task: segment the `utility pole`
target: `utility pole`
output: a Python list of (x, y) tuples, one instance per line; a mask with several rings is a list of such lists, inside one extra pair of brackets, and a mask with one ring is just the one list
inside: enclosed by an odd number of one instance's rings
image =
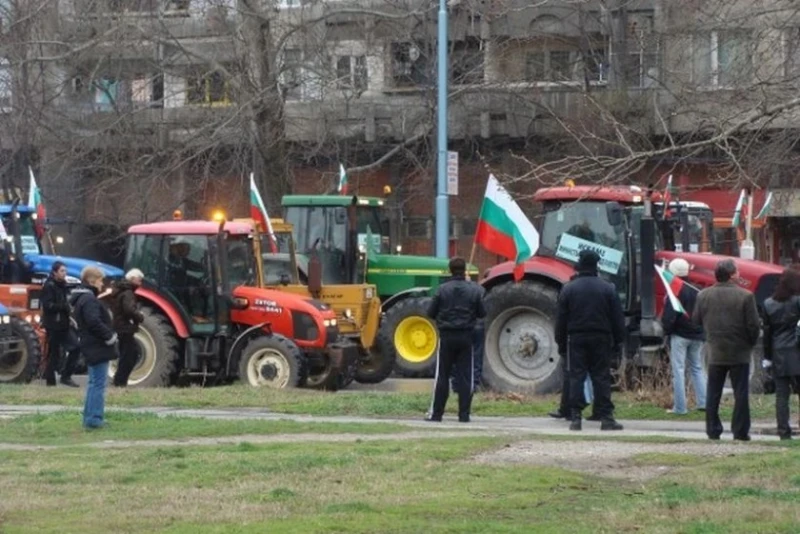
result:
[(447, 104), (448, 80), (448, 23), (447, 0), (439, 0), (437, 53), (438, 58), (437, 81), (437, 192), (435, 208), (435, 253), (438, 258), (448, 258), (449, 218), (449, 201), (447, 190), (448, 111)]

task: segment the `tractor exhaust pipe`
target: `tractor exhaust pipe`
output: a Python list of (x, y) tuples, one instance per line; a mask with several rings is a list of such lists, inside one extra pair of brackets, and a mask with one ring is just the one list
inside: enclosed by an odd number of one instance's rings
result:
[(640, 222), (640, 248), (641, 252), (640, 275), (640, 301), (641, 305), (640, 336), (640, 344), (638, 352), (637, 365), (644, 367), (651, 367), (657, 362), (663, 341), (663, 329), (656, 317), (655, 288), (655, 222), (652, 211), (652, 203), (648, 191), (644, 199), (644, 212)]

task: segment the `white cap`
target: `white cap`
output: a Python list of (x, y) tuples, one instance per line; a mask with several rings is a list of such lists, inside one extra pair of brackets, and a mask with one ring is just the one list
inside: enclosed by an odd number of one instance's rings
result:
[(689, 264), (685, 259), (681, 258), (677, 258), (670, 261), (668, 267), (669, 271), (674, 275), (678, 277), (684, 277), (688, 276), (690, 268)]

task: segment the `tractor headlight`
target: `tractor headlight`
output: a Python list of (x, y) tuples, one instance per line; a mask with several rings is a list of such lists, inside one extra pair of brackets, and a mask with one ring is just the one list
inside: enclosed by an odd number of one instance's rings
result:
[(352, 310), (348, 308), (344, 310), (343, 315), (344, 318), (350, 320), (352, 320), (353, 316)]
[(10, 324), (11, 318), (9, 315), (3, 315), (1, 319), (0, 318), (0, 322), (2, 322), (2, 324)]
[(326, 328), (330, 327), (334, 327), (338, 324), (336, 319), (325, 319), (324, 318), (323, 323)]
[(364, 296), (366, 300), (370, 300), (374, 298), (374, 288), (372, 287), (366, 287), (364, 291)]
[(38, 314), (37, 314), (33, 316), (33, 322), (37, 324), (39, 324), (41, 321), (41, 316)]

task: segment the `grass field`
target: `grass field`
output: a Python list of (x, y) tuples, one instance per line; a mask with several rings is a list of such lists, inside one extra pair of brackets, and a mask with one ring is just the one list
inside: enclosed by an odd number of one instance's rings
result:
[[(715, 459), (671, 454), (646, 454), (633, 460), (635, 464), (665, 466), (675, 469), (666, 476), (642, 482), (598, 478), (552, 466), (490, 465), (473, 462), (475, 454), (506, 448), (508, 438), (463, 438), (342, 443), (241, 444), (217, 446), (176, 445), (152, 448), (100, 449), (77, 445), (46, 451), (3, 452), (0, 474), (0, 532), (11, 534), (33, 532), (53, 533), (162, 532), (179, 534), (344, 532), (365, 533), (500, 533), (523, 532), (551, 533), (642, 532), (665, 533), (787, 533), (800, 531), (800, 449), (774, 446), (773, 452), (730, 455)], [(3, 438), (21, 442), (30, 438), (23, 424), (3, 427)], [(120, 431), (135, 431), (143, 422), (119, 418)]]
[[(107, 397), (108, 406), (131, 407), (158, 406), (184, 408), (221, 408), (256, 407), (279, 413), (319, 415), (397, 416), (420, 417), (430, 406), (430, 395), (421, 393), (355, 392), (328, 393), (306, 390), (277, 390), (259, 389), (242, 386), (228, 386), (212, 388), (198, 388), (109, 389)], [(543, 416), (557, 406), (558, 398), (554, 396), (523, 397), (516, 395), (496, 395), (480, 393), (475, 398), (473, 409), (474, 415), (509, 416)], [(22, 386), (4, 385), (0, 390), (0, 404), (49, 404), (83, 406), (83, 392), (79, 390), (31, 385)], [(613, 396), (617, 417), (621, 419), (668, 419), (674, 417), (664, 413), (668, 406), (664, 401), (630, 393), (622, 394), (618, 393)], [(774, 419), (774, 396), (752, 395), (751, 400), (751, 411), (754, 419)], [(732, 408), (732, 399), (725, 397), (722, 411), (723, 418), (728, 419)], [(702, 420), (704, 415), (698, 411), (679, 418), (689, 420)], [(449, 410), (455, 410), (455, 402), (450, 402)]]

